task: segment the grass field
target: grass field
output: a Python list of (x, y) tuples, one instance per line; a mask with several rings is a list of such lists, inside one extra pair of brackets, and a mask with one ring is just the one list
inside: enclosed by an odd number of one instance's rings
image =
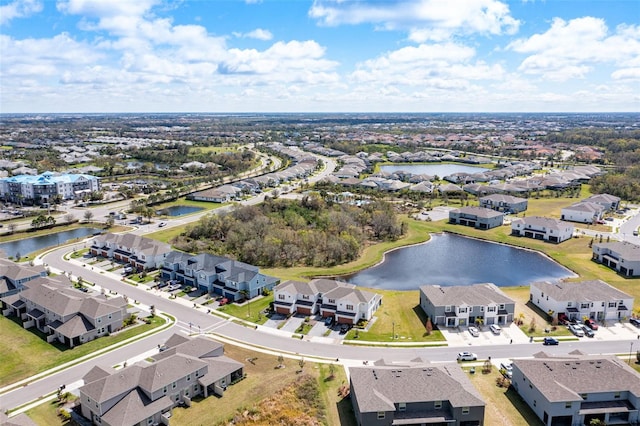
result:
[(70, 349), (60, 344), (51, 344), (47, 343), (42, 333), (23, 329), (15, 318), (6, 318), (2, 316), (0, 320), (0, 365), (0, 386), (5, 386), (73, 360), (122, 341), (149, 330), (159, 327), (166, 322), (161, 318), (155, 317), (150, 325), (142, 324), (135, 327), (126, 329), (119, 333), (103, 337)]
[[(285, 368), (277, 369), (278, 361), (277, 356), (260, 353), (228, 344), (225, 347), (225, 355), (245, 364), (244, 372), (247, 374), (247, 378), (229, 387), (221, 399), (213, 397), (196, 401), (188, 408), (175, 408), (171, 420), (172, 425), (206, 426), (211, 425), (226, 424), (238, 410), (243, 411), (255, 407), (260, 401), (277, 393), (286, 386), (296, 381), (299, 375), (296, 371), (300, 369), (298, 360), (284, 358)], [(305, 360), (304, 371), (316, 378), (320, 387), (324, 406), (327, 425), (355, 426), (350, 402), (346, 405), (337, 394), (338, 388), (343, 384), (348, 384), (344, 370), (339, 366), (335, 367), (335, 379), (327, 380), (329, 373), (329, 366), (325, 364), (315, 364)], [(253, 363), (246, 361), (252, 359)]]
[(255, 298), (249, 303), (247, 303), (240, 305), (232, 303), (222, 306), (218, 310), (220, 311), (244, 320), (258, 324), (262, 324), (268, 319), (262, 312), (268, 308), (270, 303), (272, 300), (272, 296), (266, 296), (268, 297)]

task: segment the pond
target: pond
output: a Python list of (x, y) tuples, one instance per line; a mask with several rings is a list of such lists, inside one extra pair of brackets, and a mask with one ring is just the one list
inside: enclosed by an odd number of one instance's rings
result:
[(17, 240), (0, 244), (0, 249), (4, 252), (7, 257), (14, 257), (19, 253), (21, 257), (42, 249), (63, 244), (68, 241), (77, 238), (83, 238), (103, 231), (101, 229), (88, 227), (82, 227), (71, 230)]
[(480, 167), (476, 167), (467, 165), (455, 164), (405, 164), (401, 165), (381, 165), (380, 170), (391, 173), (398, 171), (403, 171), (414, 174), (425, 174), (433, 176), (437, 176), (441, 178), (456, 173), (469, 173), (471, 174), (484, 172), (490, 169)]
[(450, 234), (431, 235), (431, 240), (422, 244), (398, 249), (387, 253), (383, 262), (375, 266), (351, 275), (337, 278), (363, 287), (398, 290), (414, 290), (423, 285), (437, 284), (443, 286), (466, 285), (488, 282), (501, 286), (514, 286), (527, 285), (533, 282), (546, 280), (555, 281), (564, 278), (575, 276), (572, 272), (552, 260), (537, 252)]
[(177, 206), (173, 206), (161, 209), (156, 214), (169, 216), (173, 217), (194, 213), (205, 209), (201, 207), (189, 206), (179, 205)]

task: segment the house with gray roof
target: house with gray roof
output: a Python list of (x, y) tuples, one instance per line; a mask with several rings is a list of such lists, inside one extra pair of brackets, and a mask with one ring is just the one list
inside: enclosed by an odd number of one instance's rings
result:
[(353, 284), (327, 279), (314, 279), (307, 283), (296, 281), (285, 281), (274, 288), (274, 309), (281, 314), (288, 315), (296, 313), (304, 315), (312, 315), (319, 314), (323, 317), (333, 317), (337, 323), (355, 324), (360, 320), (369, 321), (381, 303), (381, 295), (359, 289)]
[(572, 224), (551, 218), (536, 216), (514, 219), (511, 224), (511, 234), (515, 236), (521, 236), (555, 243), (559, 243), (567, 240), (571, 238), (573, 234), (574, 228)]
[(106, 233), (98, 236), (93, 239), (90, 249), (91, 254), (95, 256), (100, 256), (129, 264), (136, 269), (140, 271), (145, 270), (157, 269), (161, 266), (164, 259), (172, 250), (170, 245), (162, 242), (130, 233), (122, 234)]
[(619, 209), (619, 205), (621, 200), (619, 197), (608, 194), (594, 194), (583, 201), (595, 203), (599, 204), (605, 208), (605, 210), (615, 210)]
[(581, 320), (586, 317), (596, 321), (613, 320), (617, 321), (631, 315), (634, 304), (634, 298), (601, 280), (588, 280), (590, 281), (553, 283), (547, 282), (535, 282), (530, 285), (530, 301), (552, 317), (557, 318), (564, 316), (570, 320)]
[(503, 220), (504, 214), (487, 208), (472, 206), (468, 207), (462, 207), (458, 209), (449, 210), (449, 223), (450, 223), (473, 227), (477, 229), (485, 230), (500, 226), (503, 224)]
[(583, 201), (571, 205), (562, 209), (561, 212), (561, 219), (567, 221), (582, 223), (593, 224), (602, 219), (603, 213), (606, 209), (602, 205), (594, 202)]
[(496, 324), (505, 325), (509, 324), (513, 321), (515, 310), (515, 301), (510, 298), (496, 286), (491, 283), (480, 283), (467, 286), (451, 286), (425, 285), (420, 287), (420, 306), (434, 325), (450, 327), (466, 326), (478, 323), (488, 325)]
[(27, 264), (19, 264), (5, 258), (0, 258), (0, 298), (17, 293), (24, 288), (24, 284), (31, 280), (41, 277), (46, 277), (47, 273), (45, 269), (42, 265), (36, 265), (32, 266)]
[(161, 265), (160, 276), (162, 280), (175, 280), (179, 282), (206, 292), (221, 295), (231, 301), (240, 300), (246, 298), (250, 299), (259, 295), (265, 290), (271, 290), (279, 282), (278, 278), (260, 273), (258, 267), (246, 263), (207, 253), (193, 255), (181, 252), (171, 251), (163, 260)]
[(127, 303), (121, 296), (108, 298), (104, 295), (93, 295), (79, 291), (73, 287), (65, 275), (54, 277), (41, 277), (31, 280), (24, 284), (24, 289), (16, 294), (1, 298), (3, 316), (16, 316), (23, 321), (23, 327), (27, 329), (35, 326), (38, 330), (46, 334), (48, 342), (58, 341), (70, 347), (74, 347), (81, 344), (116, 331), (122, 328), (124, 320), (127, 316)]
[(621, 275), (625, 277), (629, 277), (640, 276), (640, 246), (626, 241), (613, 241), (615, 242), (594, 243), (592, 247), (592, 259), (597, 262), (602, 264), (616, 271)]
[(596, 419), (607, 425), (627, 425), (640, 423), (640, 375), (623, 361), (613, 356), (590, 356), (576, 350), (564, 356), (554, 356), (541, 352), (528, 359), (517, 359), (513, 361), (512, 386), (529, 406), (545, 426), (568, 425), (590, 425)]
[(481, 207), (507, 213), (517, 213), (525, 211), (528, 206), (528, 201), (527, 199), (504, 194), (491, 194), (479, 198), (480, 206)]
[(421, 425), (430, 424), (460, 426), (484, 426), (485, 402), (458, 364), (450, 363), (432, 364), (419, 358), (405, 363), (387, 363), (382, 360), (375, 362), (373, 366), (353, 367), (349, 368), (350, 386), (350, 395), (357, 423), (362, 426)]
[(94, 367), (83, 377), (84, 385), (79, 389), (81, 410), (82, 415), (96, 425), (100, 426), (169, 424), (172, 408), (179, 404), (190, 406), (193, 397), (207, 397), (212, 393), (222, 397), (228, 386), (244, 377), (243, 364), (225, 356), (223, 344), (202, 337), (190, 338), (175, 334), (160, 346), (161, 352), (130, 366), (117, 370), (110, 367)]

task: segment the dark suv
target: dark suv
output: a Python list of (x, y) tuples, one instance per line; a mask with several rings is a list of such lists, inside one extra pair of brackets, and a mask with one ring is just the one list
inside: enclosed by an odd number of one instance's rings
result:
[(558, 345), (559, 343), (560, 342), (556, 339), (551, 337), (545, 337), (543, 341), (543, 344), (546, 345)]

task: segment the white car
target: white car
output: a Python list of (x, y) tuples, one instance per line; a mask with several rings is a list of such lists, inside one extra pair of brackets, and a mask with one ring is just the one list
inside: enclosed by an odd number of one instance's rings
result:
[(511, 380), (512, 376), (513, 367), (512, 369), (512, 363), (501, 363), (500, 365), (500, 369), (503, 370), (504, 370), (504, 375)]
[(494, 334), (499, 335), (501, 332), (501, 328), (500, 326), (496, 324), (492, 324), (490, 327), (490, 329)]
[(477, 355), (474, 353), (468, 352), (464, 351), (466, 352), (462, 352), (458, 353), (457, 358), (458, 361), (473, 361), (477, 360)]
[(177, 290), (181, 288), (181, 284), (175, 283), (176, 284), (171, 284), (165, 289), (168, 291), (172, 291)]
[(479, 331), (476, 327), (472, 326), (469, 326), (468, 330), (470, 334), (474, 337), (478, 337), (479, 335)]

